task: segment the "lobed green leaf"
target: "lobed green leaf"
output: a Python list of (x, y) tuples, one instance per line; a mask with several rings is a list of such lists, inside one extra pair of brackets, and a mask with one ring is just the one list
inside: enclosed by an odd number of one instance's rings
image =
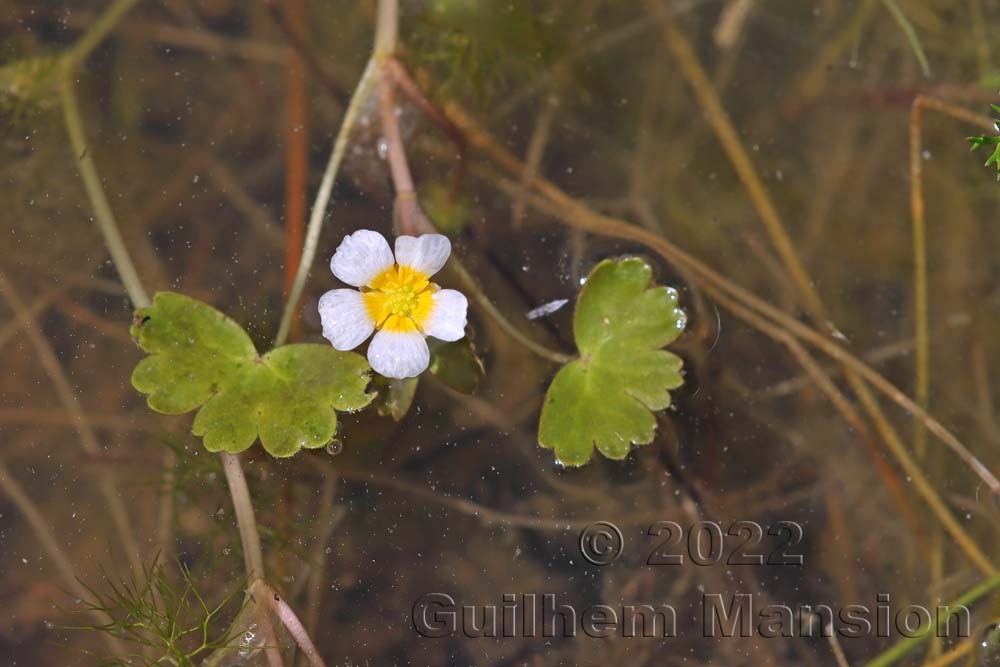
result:
[(652, 269), (640, 258), (605, 260), (592, 271), (579, 297), (574, 316), (574, 335), (581, 357), (565, 366), (557, 373), (546, 395), (539, 426), (539, 442), (542, 447), (553, 449), (558, 460), (565, 465), (578, 466), (588, 462), (595, 447), (609, 459), (623, 459), (634, 445), (648, 444), (654, 437), (656, 425), (654, 412), (669, 407), (670, 391), (682, 385), (681, 358), (661, 348), (676, 339), (685, 326), (686, 316), (677, 304), (677, 292), (671, 288), (652, 286)]
[(158, 293), (151, 307), (138, 310), (131, 332), (141, 348), (151, 355), (139, 362), (131, 378), (136, 389), (148, 395), (147, 402), (152, 409), (167, 414), (181, 414), (200, 407), (193, 424), (193, 434), (201, 436), (208, 451), (243, 452), (259, 438), (266, 451), (276, 457), (292, 456), (302, 448), (321, 448), (335, 436), (337, 425), (336, 411), (354, 411), (366, 406), (374, 396), (367, 392), (370, 371), (366, 359), (352, 352), (340, 352), (327, 345), (295, 344), (280, 347), (260, 356), (242, 326), (207, 304), (176, 293)]

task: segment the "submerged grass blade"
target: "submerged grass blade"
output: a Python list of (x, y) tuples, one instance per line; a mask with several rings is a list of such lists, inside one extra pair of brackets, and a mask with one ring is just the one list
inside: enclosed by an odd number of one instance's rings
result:
[(924, 77), (930, 78), (932, 75), (928, 60), (915, 29), (896, 0), (881, 0), (892, 16), (906, 37), (909, 44), (921, 68)]

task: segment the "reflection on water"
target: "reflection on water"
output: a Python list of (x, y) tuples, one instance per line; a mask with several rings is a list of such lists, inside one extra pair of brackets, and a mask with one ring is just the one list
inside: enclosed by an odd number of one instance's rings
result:
[[(232, 316), (264, 350), (275, 337), (310, 206), (371, 45), (376, 3), (105, 2), (15, 2), (0, 10), (0, 185), (5, 241), (0, 257), (2, 380), (0, 387), (0, 655), (13, 665), (152, 664), (308, 664), (285, 610), (292, 609), (327, 664), (723, 664), (728, 665), (995, 664), (996, 513), (989, 481), (1000, 462), (993, 370), (998, 359), (995, 222), (1000, 186), (964, 137), (994, 130), (987, 113), (997, 97), (1000, 6), (991, 1), (625, 2), (401, 3), (399, 59), (413, 76), (395, 80), (394, 102), (418, 200), (482, 290), (473, 294), (464, 378), (427, 373), (416, 383), (375, 382), (377, 409), (342, 415), (335, 440), (277, 461), (256, 446), (242, 456), (270, 583), (282, 597), (243, 596), (247, 563), (224, 465), (190, 433), (192, 417), (153, 414), (129, 380), (141, 354), (129, 334), (133, 308), (95, 220), (94, 189), (101, 185), (143, 286), (200, 298)], [(539, 411), (561, 355), (574, 354), (573, 304), (590, 270), (604, 258), (638, 255), (654, 265), (657, 283), (674, 286), (690, 321), (671, 349), (684, 358), (686, 380), (657, 420), (656, 439), (618, 462), (596, 455), (585, 468), (565, 467), (537, 442)], [(393, 146), (379, 118), (379, 81), (359, 106), (292, 338), (320, 343), (317, 298), (337, 285), (325, 268), (342, 236), (361, 227), (392, 233), (395, 190), (387, 164)], [(955, 603), (970, 609), (970, 638), (957, 625), (923, 636), (921, 610)], [(595, 536), (589, 546), (614, 561), (598, 565), (581, 552), (582, 532), (597, 521), (620, 529), (620, 545)], [(81, 109), (85, 150), (76, 151), (65, 122), (67, 70)], [(629, 623), (668, 617), (677, 616), (673, 636), (629, 636)], [(454, 268), (438, 276), (444, 287), (468, 287)], [(434, 595), (451, 597), (455, 607), (416, 605)], [(890, 654), (909, 633), (924, 637)], [(80, 179), (92, 159), (97, 180)], [(83, 53), (76, 65), (53, 57)], [(81, 35), (98, 37), (81, 53)]]

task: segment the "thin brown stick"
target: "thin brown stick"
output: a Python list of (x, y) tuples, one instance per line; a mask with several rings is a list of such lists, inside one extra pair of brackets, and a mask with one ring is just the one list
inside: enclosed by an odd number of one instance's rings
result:
[[(823, 304), (798, 256), (764, 184), (752, 164), (707, 75), (701, 66), (690, 44), (671, 17), (664, 22), (664, 32), (667, 43), (697, 98), (756, 209), (807, 309), (818, 324), (833, 329), (828, 322)], [(850, 369), (845, 369), (845, 376), (889, 447), (897, 456), (906, 455), (898, 435), (863, 381)], [(983, 466), (969, 454), (970, 458), (984, 470)], [(924, 405), (917, 405), (925, 412)]]
[(175, 470), (176, 460), (175, 452), (170, 447), (165, 447), (162, 464), (156, 534), (158, 557), (161, 562), (169, 562), (173, 561), (174, 541), (175, 501), (174, 487), (176, 480)]
[[(56, 395), (70, 419), (82, 447), (88, 456), (97, 457), (103, 449), (79, 402), (64, 370), (48, 340), (33, 318), (28, 313), (28, 309), (10, 280), (0, 270), (0, 292), (21, 323), (22, 329), (35, 349), (38, 359), (54, 386)], [(117, 483), (112, 472), (103, 466), (96, 470), (98, 486), (104, 498), (129, 563), (135, 572), (142, 572), (141, 553), (133, 531), (132, 523), (121, 497)]]
[[(925, 209), (923, 196), (921, 129), (922, 108), (919, 95), (912, 103), (909, 126), (909, 138), (911, 193), (910, 197), (914, 270), (915, 367), (914, 392), (917, 405), (926, 410), (929, 404), (930, 382), (930, 361), (927, 282), (928, 278)], [(926, 453), (926, 431), (918, 419), (914, 433), (914, 449), (919, 459), (923, 459)]]
[(461, 131), (444, 112), (426, 96), (402, 62), (395, 57), (387, 59), (382, 72), (391, 77), (394, 83), (403, 94), (430, 120), (444, 132), (456, 149), (456, 160), (452, 185), (453, 191), (457, 193), (460, 188), (465, 169), (467, 150), (466, 141)]
[[(287, 89), (285, 134), (286, 138), (285, 203), (285, 238), (284, 297), (288, 299), (296, 276), (301, 257), (307, 211), (308, 145), (308, 109), (306, 68), (300, 52), (292, 48), (286, 70)], [(289, 0), (283, 14), (290, 25), (301, 31), (305, 21), (303, 0)], [(293, 340), (298, 339), (301, 321), (295, 308), (290, 325), (289, 338)]]
[[(807, 342), (856, 373), (906, 411), (920, 418), (928, 429), (958, 456), (995, 494), (1000, 495), (1000, 481), (948, 430), (901, 391), (856, 357), (826, 337), (719, 274), (665, 239), (627, 222), (592, 211), (546, 180), (537, 178), (533, 186), (539, 194), (531, 198), (530, 203), (568, 225), (601, 235), (635, 241), (649, 247), (669, 261), (684, 267), (705, 284), (723, 292), (786, 329), (796, 337)], [(512, 174), (520, 173), (521, 165), (517, 159), (478, 128), (471, 119), (455, 106), (450, 106), (449, 113), (463, 128), (472, 145), (483, 150)]]
[(723, 106), (708, 76), (700, 64), (688, 39), (682, 34), (673, 17), (663, 11), (663, 3), (655, 2), (655, 6), (664, 18), (664, 33), (667, 45), (677, 62), (683, 75), (691, 86), (716, 135), (753, 204), (785, 267), (796, 286), (808, 310), (816, 313), (824, 311), (819, 296), (803, 265), (772, 201)]
[(902, 516), (914, 534), (918, 542), (926, 542), (925, 531), (905, 493), (902, 482), (878, 450), (868, 426), (854, 406), (840, 391), (828, 376), (797, 340), (776, 328), (775, 335), (789, 350), (810, 377), (842, 415), (844, 419), (858, 434), (868, 451), (877, 471), (893, 497)]
[(339, 477), (332, 472), (323, 476), (322, 488), (318, 500), (320, 516), (316, 530), (316, 540), (311, 558), (312, 570), (303, 580), (307, 586), (304, 625), (310, 636), (315, 635), (320, 619), (320, 608), (326, 586), (326, 557), (330, 540), (336, 528), (346, 514), (345, 508), (336, 502), (335, 493)]
[[(49, 522), (11, 474), (0, 459), (0, 489), (7, 495), (24, 517), (66, 586), (81, 601), (91, 600), (91, 593), (83, 586), (75, 569), (56, 539)], [(126, 658), (128, 653), (120, 639), (107, 631), (104, 638), (112, 652), (118, 657)], [(93, 608), (90, 612), (99, 627), (110, 627), (114, 620), (104, 612)]]
[[(756, 313), (759, 317), (747, 321), (756, 326), (766, 326), (762, 331), (767, 333), (782, 329), (815, 347), (859, 376), (858, 381), (852, 385), (893, 453), (902, 464), (908, 457), (904, 448), (872, 396), (866, 391), (857, 391), (859, 385), (865, 389), (862, 379), (908, 412), (921, 420), (927, 428), (957, 455), (987, 486), (994, 493), (1000, 495), (1000, 481), (951, 433), (901, 391), (868, 366), (828, 338), (727, 279), (661, 237), (623, 221), (591, 211), (549, 182), (538, 178), (533, 185), (538, 194), (529, 200), (532, 205), (569, 225), (594, 233), (636, 241), (650, 247), (668, 261), (687, 267), (719, 301), (736, 306), (743, 304), (739, 313)], [(974, 543), (957, 523), (929, 484), (918, 484), (917, 489), (960, 544), (974, 563), (985, 572), (993, 572), (993, 567)], [(449, 107), (449, 114), (462, 128), (472, 145), (485, 151), (513, 174), (520, 173), (521, 166), (518, 160), (486, 134), (456, 107)], [(508, 183), (508, 192), (515, 191), (516, 185)]]
[(520, 179), (521, 193), (515, 197), (511, 206), (511, 224), (513, 228), (520, 229), (523, 224), (526, 207), (525, 195), (528, 191), (528, 187), (539, 171), (540, 166), (558, 108), (558, 99), (554, 96), (550, 96), (538, 117), (527, 150), (524, 161), (525, 166)]
[(320, 63), (314, 52), (309, 48), (303, 36), (303, 25), (295, 22), (282, 9), (277, 0), (266, 0), (266, 4), (271, 16), (275, 23), (282, 31), (292, 49), (297, 52), (304, 64), (328, 91), (342, 106), (346, 106), (350, 98), (350, 93), (343, 88), (338, 80), (328, 73)]

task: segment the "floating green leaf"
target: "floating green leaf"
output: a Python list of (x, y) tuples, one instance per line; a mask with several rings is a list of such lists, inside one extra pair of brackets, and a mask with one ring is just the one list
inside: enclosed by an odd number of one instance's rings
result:
[(266, 450), (275, 457), (292, 456), (302, 448), (321, 448), (335, 436), (337, 421), (335, 410), (346, 411), (361, 409), (374, 397), (366, 391), (369, 366), (364, 358), (352, 352), (340, 352), (327, 345), (297, 344), (283, 346), (259, 356), (247, 333), (234, 321), (205, 303), (174, 293), (157, 293), (152, 306), (138, 310), (131, 332), (141, 348), (151, 355), (140, 362), (131, 376), (134, 387), (148, 396), (148, 404), (154, 411), (179, 415), (200, 407), (193, 424), (194, 435), (203, 436), (207, 450), (237, 453), (248, 449), (258, 437)]
[(574, 335), (581, 357), (563, 367), (554, 378), (545, 398), (539, 428), (539, 442), (542, 447), (553, 449), (558, 460), (568, 466), (584, 465), (590, 458), (594, 447), (610, 459), (625, 459), (633, 444), (647, 444), (653, 440), (656, 424), (654, 412), (670, 405), (670, 390), (682, 385), (681, 359), (661, 347), (676, 339), (685, 326), (686, 316), (677, 306), (677, 294), (673, 288), (652, 286), (652, 269), (642, 259), (629, 258), (622, 260), (605, 260), (592, 271), (579, 297), (574, 316)]

